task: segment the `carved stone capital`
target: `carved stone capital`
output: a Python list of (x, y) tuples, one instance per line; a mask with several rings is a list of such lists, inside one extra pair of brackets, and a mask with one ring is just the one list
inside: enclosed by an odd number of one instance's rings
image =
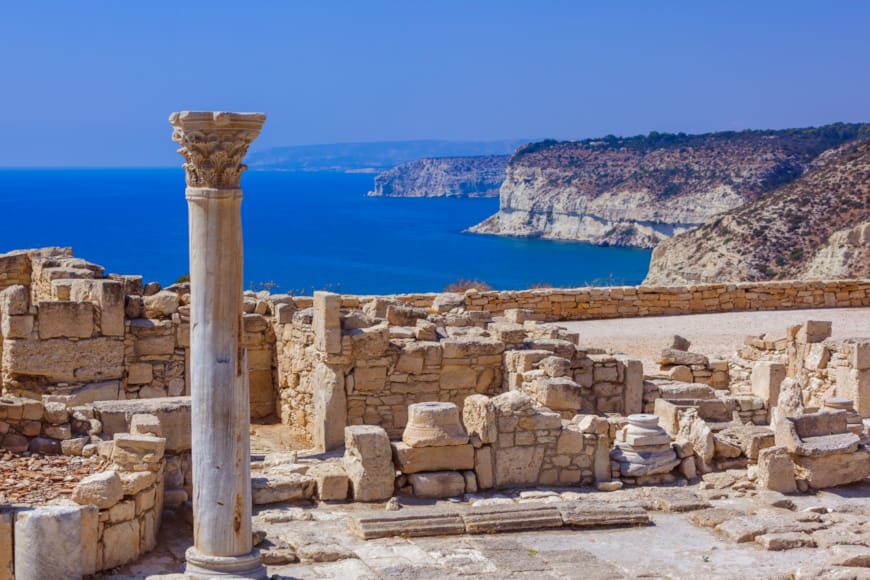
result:
[(241, 172), (248, 168), (241, 163), (251, 142), (258, 136), (266, 117), (261, 113), (195, 112), (184, 111), (172, 113), (168, 119), (173, 128), (172, 139), (181, 146), (178, 151), (185, 159), (186, 182), (188, 187), (197, 187), (221, 189), (226, 188), (237, 189), (240, 185)]

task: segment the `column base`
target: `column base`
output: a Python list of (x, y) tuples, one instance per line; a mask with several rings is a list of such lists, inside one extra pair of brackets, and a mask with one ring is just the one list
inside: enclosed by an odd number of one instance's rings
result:
[(185, 576), (193, 579), (228, 578), (240, 578), (258, 580), (267, 580), (267, 573), (265, 566), (261, 564), (259, 550), (253, 549), (249, 554), (237, 556), (211, 556), (200, 554), (193, 545), (186, 552)]

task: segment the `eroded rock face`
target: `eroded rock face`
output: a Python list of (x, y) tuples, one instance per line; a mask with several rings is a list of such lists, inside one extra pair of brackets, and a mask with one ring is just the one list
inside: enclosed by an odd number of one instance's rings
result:
[(430, 158), (420, 159), (401, 164), (376, 176), (373, 191), (368, 195), (390, 197), (496, 197), (505, 178), (505, 170), (510, 156), (504, 155), (485, 156)]
[(870, 192), (870, 142), (865, 140), (847, 144), (819, 156), (804, 175), (757, 200), (717, 216), (695, 230), (662, 243), (653, 253), (646, 284), (662, 285), (701, 282), (749, 281), (779, 279), (847, 279), (866, 278), (870, 272), (866, 251), (870, 225), (870, 212), (864, 204)]
[(576, 142), (545, 141), (520, 147), (511, 159), (500, 195), (499, 213), (469, 230), (478, 233), (579, 240), (604, 245), (651, 247), (671, 236), (695, 227), (714, 215), (740, 206), (781, 185), (797, 178), (816, 156), (857, 136), (859, 125), (838, 125), (839, 131), (830, 127), (789, 132), (763, 131), (698, 135), (669, 135), (651, 134), (645, 137), (592, 139)]

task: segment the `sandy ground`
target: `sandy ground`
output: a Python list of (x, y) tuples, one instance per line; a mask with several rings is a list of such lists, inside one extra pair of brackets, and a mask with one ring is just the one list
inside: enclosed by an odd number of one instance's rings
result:
[(712, 357), (726, 358), (737, 350), (746, 336), (768, 334), (783, 336), (788, 326), (811, 320), (830, 320), (833, 324), (833, 338), (870, 337), (870, 308), (849, 308), (725, 313), (637, 318), (566, 322), (558, 323), (581, 334), (581, 344), (624, 353), (643, 360), (647, 372), (655, 368), (654, 361), (660, 350), (666, 346), (672, 335), (678, 334), (692, 341), (691, 351), (705, 354)]

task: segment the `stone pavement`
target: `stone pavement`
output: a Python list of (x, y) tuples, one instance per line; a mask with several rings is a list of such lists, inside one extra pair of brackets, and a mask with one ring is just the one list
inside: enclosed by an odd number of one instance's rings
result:
[[(486, 505), (515, 505), (519, 509), (533, 505), (596, 502), (643, 507), (649, 511), (653, 525), (624, 528), (571, 529), (564, 527), (551, 530), (496, 534), (360, 540), (351, 533), (348, 522), (356, 515), (384, 510), (383, 504), (357, 504), (269, 506), (254, 513), (254, 527), (264, 539), (260, 544), (272, 578), (499, 578), (712, 578), (870, 578), (870, 484), (865, 483), (807, 495), (785, 496), (776, 493), (707, 488), (702, 484), (687, 487), (625, 489), (609, 493), (581, 490), (506, 492), (481, 500)], [(178, 517), (166, 519), (159, 548), (141, 561), (105, 578), (145, 578), (180, 572), (185, 548), (190, 545), (190, 526)], [(400, 512), (420, 512), (439, 508), (468, 509), (468, 503), (415, 501), (420, 505), (404, 505)], [(784, 550), (779, 543), (797, 536), (807, 546)], [(766, 533), (772, 540), (766, 544), (758, 538)]]

